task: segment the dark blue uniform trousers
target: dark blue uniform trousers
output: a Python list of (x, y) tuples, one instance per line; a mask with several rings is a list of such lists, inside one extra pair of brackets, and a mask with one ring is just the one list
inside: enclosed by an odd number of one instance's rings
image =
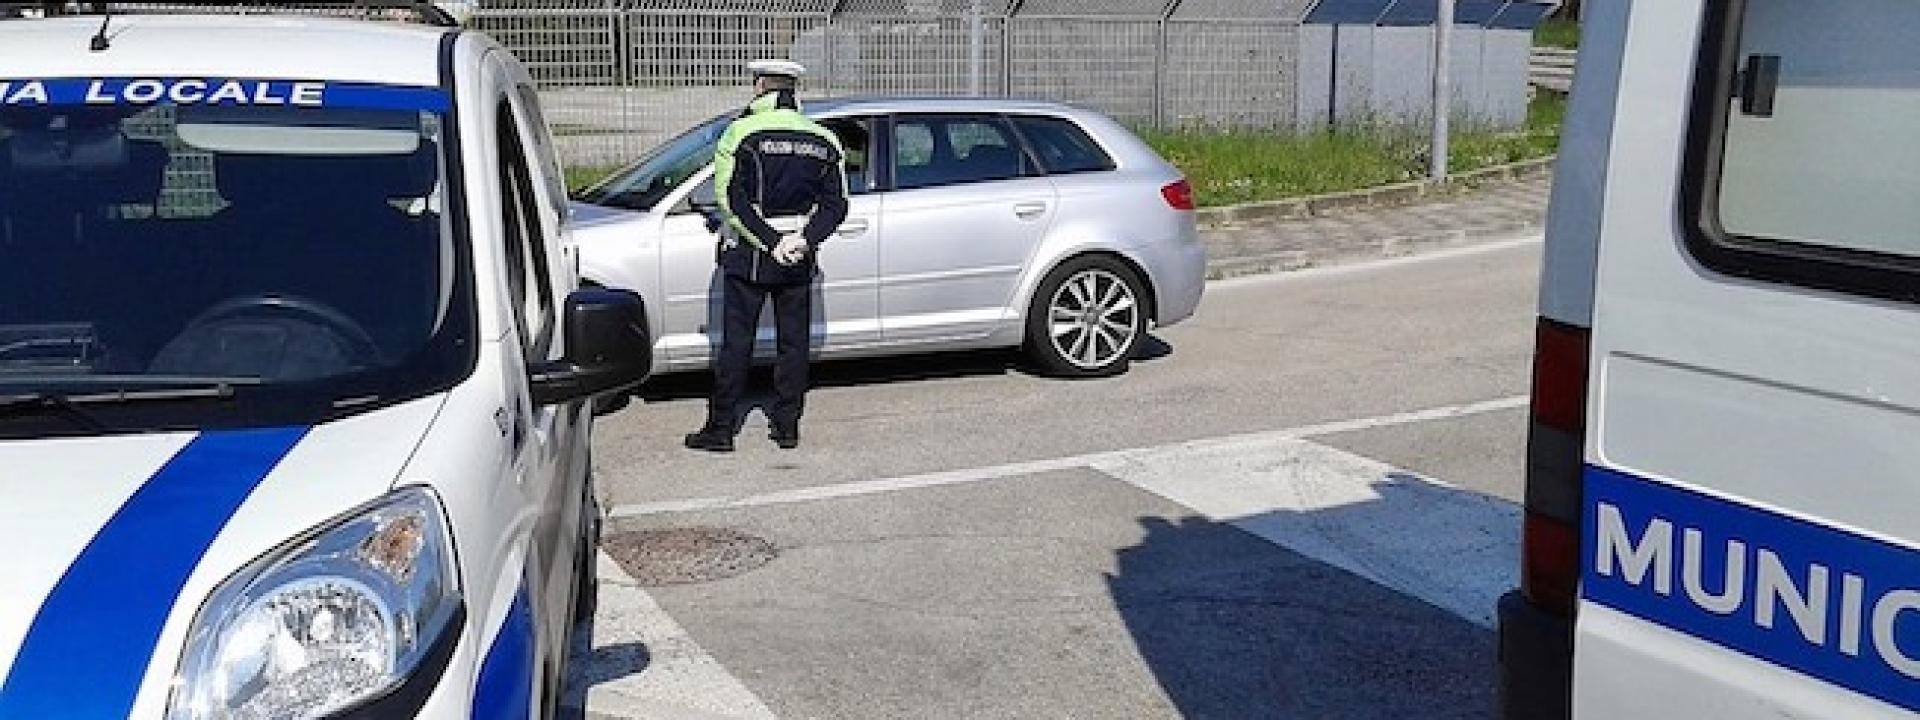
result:
[(709, 409), (709, 423), (732, 429), (739, 425), (739, 407), (747, 387), (760, 312), (771, 297), (775, 321), (777, 354), (774, 375), (775, 400), (765, 411), (771, 422), (783, 425), (799, 423), (804, 407), (804, 396), (809, 384), (810, 326), (812, 311), (811, 282), (762, 284), (729, 272), (721, 272), (724, 284), (722, 342), (714, 362), (715, 386)]

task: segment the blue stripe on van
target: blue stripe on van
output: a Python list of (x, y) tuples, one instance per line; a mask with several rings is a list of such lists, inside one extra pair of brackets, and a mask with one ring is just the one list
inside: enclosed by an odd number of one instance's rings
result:
[(1613, 470), (1589, 466), (1585, 471), (1582, 596), (1585, 600), (1910, 710), (1920, 710), (1920, 551), (1880, 540)]
[(536, 675), (534, 624), (525, 583), (516, 593), (507, 615), (483, 662), (476, 682), (471, 715), (474, 720), (526, 720), (533, 715), (533, 687)]
[[(0, 691), (0, 718), (123, 718), (131, 711), (160, 633), (187, 580), (216, 536), (255, 488), (307, 433), (304, 428), (211, 432), (196, 437), (125, 501), (65, 572), (38, 611)], [(43, 482), (84, 482), (85, 478), (42, 478)]]
[(142, 107), (158, 105), (329, 109), (447, 111), (450, 105), (447, 93), (440, 88), (366, 83), (281, 79), (169, 77), (55, 78), (0, 78), (0, 107), (85, 106), (125, 106)]

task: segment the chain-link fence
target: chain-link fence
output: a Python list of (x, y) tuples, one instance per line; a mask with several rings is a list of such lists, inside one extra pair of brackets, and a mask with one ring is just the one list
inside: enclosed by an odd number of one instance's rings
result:
[(620, 163), (701, 120), (738, 108), (745, 100), (744, 63), (762, 57), (791, 57), (810, 68), (804, 94), (815, 96), (888, 95), (1008, 95), (1065, 101), (1088, 106), (1138, 126), (1294, 127), (1300, 20), (1310, 0), (505, 0), (479, 6), (471, 23), (514, 50), (539, 81), (564, 157), (573, 164)]

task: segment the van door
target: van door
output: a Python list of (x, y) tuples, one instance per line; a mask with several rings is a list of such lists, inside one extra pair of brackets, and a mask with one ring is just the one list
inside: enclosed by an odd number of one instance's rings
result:
[[(521, 260), (522, 270), (530, 276), (527, 292), (541, 295), (528, 306), (545, 308), (527, 318), (529, 328), (545, 322), (549, 327), (530, 338), (539, 344), (527, 346), (529, 362), (565, 357), (563, 311), (566, 295), (578, 285), (577, 264), (567, 233), (566, 217), (570, 210), (562, 171), (531, 79), (521, 72), (512, 103), (518, 146), (501, 155), (516, 179), (512, 183), (521, 214), (530, 219)], [(589, 425), (591, 421), (590, 403), (533, 407), (537, 471), (544, 474), (536, 543), (546, 557), (545, 606), (557, 613), (568, 611), (576, 585), (572, 573), (578, 554), (595, 550), (581, 547), (579, 522), (592, 489), (586, 486), (590, 472)], [(553, 633), (550, 647), (565, 647), (572, 623), (563, 617), (547, 626)]]
[[(483, 140), (494, 144), (495, 178), (503, 240), (500, 247), (505, 288), (506, 316), (513, 326), (520, 363), (510, 363), (504, 378), (526, 378), (526, 367), (560, 358), (564, 354), (558, 284), (573, 271), (557, 269), (560, 225), (557, 199), (542, 196), (545, 174), (535, 172), (535, 126), (512, 79), (525, 74), (497, 56), (487, 67), (502, 83), (487, 111), (492, 117), (492, 136)], [(582, 404), (536, 406), (523, 381), (510, 385), (507, 392), (508, 433), (516, 493), (534, 514), (524, 579), (539, 632), (550, 633), (538, 641), (536, 658), (558, 645), (571, 585), (572, 562), (580, 487), (568, 474), (576, 458), (576, 425), (584, 421)]]
[[(874, 192), (867, 159), (872, 142), (871, 119), (844, 118), (823, 121), (823, 125), (839, 136), (848, 154), (847, 169), (850, 198), (848, 217), (836, 233), (821, 246), (817, 260), (820, 271), (815, 291), (813, 333), (815, 350), (831, 351), (870, 345), (879, 341), (878, 294), (879, 232), (882, 198)], [(666, 300), (663, 342), (676, 367), (705, 367), (720, 339), (720, 281), (715, 264), (716, 235), (708, 226), (707, 211), (698, 206), (714, 203), (712, 169), (699, 170), (687, 183), (694, 187), (667, 212), (662, 224), (662, 288)], [(773, 313), (763, 308), (758, 335), (758, 355), (771, 356), (773, 348)], [(703, 153), (710, 159), (712, 151), (710, 144)]]
[(890, 132), (894, 192), (889, 192), (880, 261), (881, 283), (880, 308), (884, 333), (888, 344), (979, 337), (998, 329), (1016, 315), (1009, 310), (1025, 265), (1053, 220), (1058, 199), (1052, 182), (1041, 175), (1006, 121), (997, 115), (912, 115), (897, 116)]
[(1621, 83), (1597, 269), (1582, 527), (1583, 571), (1574, 642), (1574, 714), (1588, 718), (1882, 717), (1920, 709), (1920, 403), (1920, 111), (1920, 4), (1899, 0), (1662, 0), (1634, 3)]

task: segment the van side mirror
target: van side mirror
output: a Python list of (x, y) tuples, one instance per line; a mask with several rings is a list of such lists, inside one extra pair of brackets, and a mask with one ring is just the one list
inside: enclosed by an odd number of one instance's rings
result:
[(530, 370), (533, 401), (542, 406), (577, 402), (629, 391), (646, 379), (651, 370), (652, 344), (647, 328), (643, 304), (638, 295), (630, 291), (591, 288), (575, 291), (567, 297), (563, 321), (566, 355), (563, 359), (535, 366)]

